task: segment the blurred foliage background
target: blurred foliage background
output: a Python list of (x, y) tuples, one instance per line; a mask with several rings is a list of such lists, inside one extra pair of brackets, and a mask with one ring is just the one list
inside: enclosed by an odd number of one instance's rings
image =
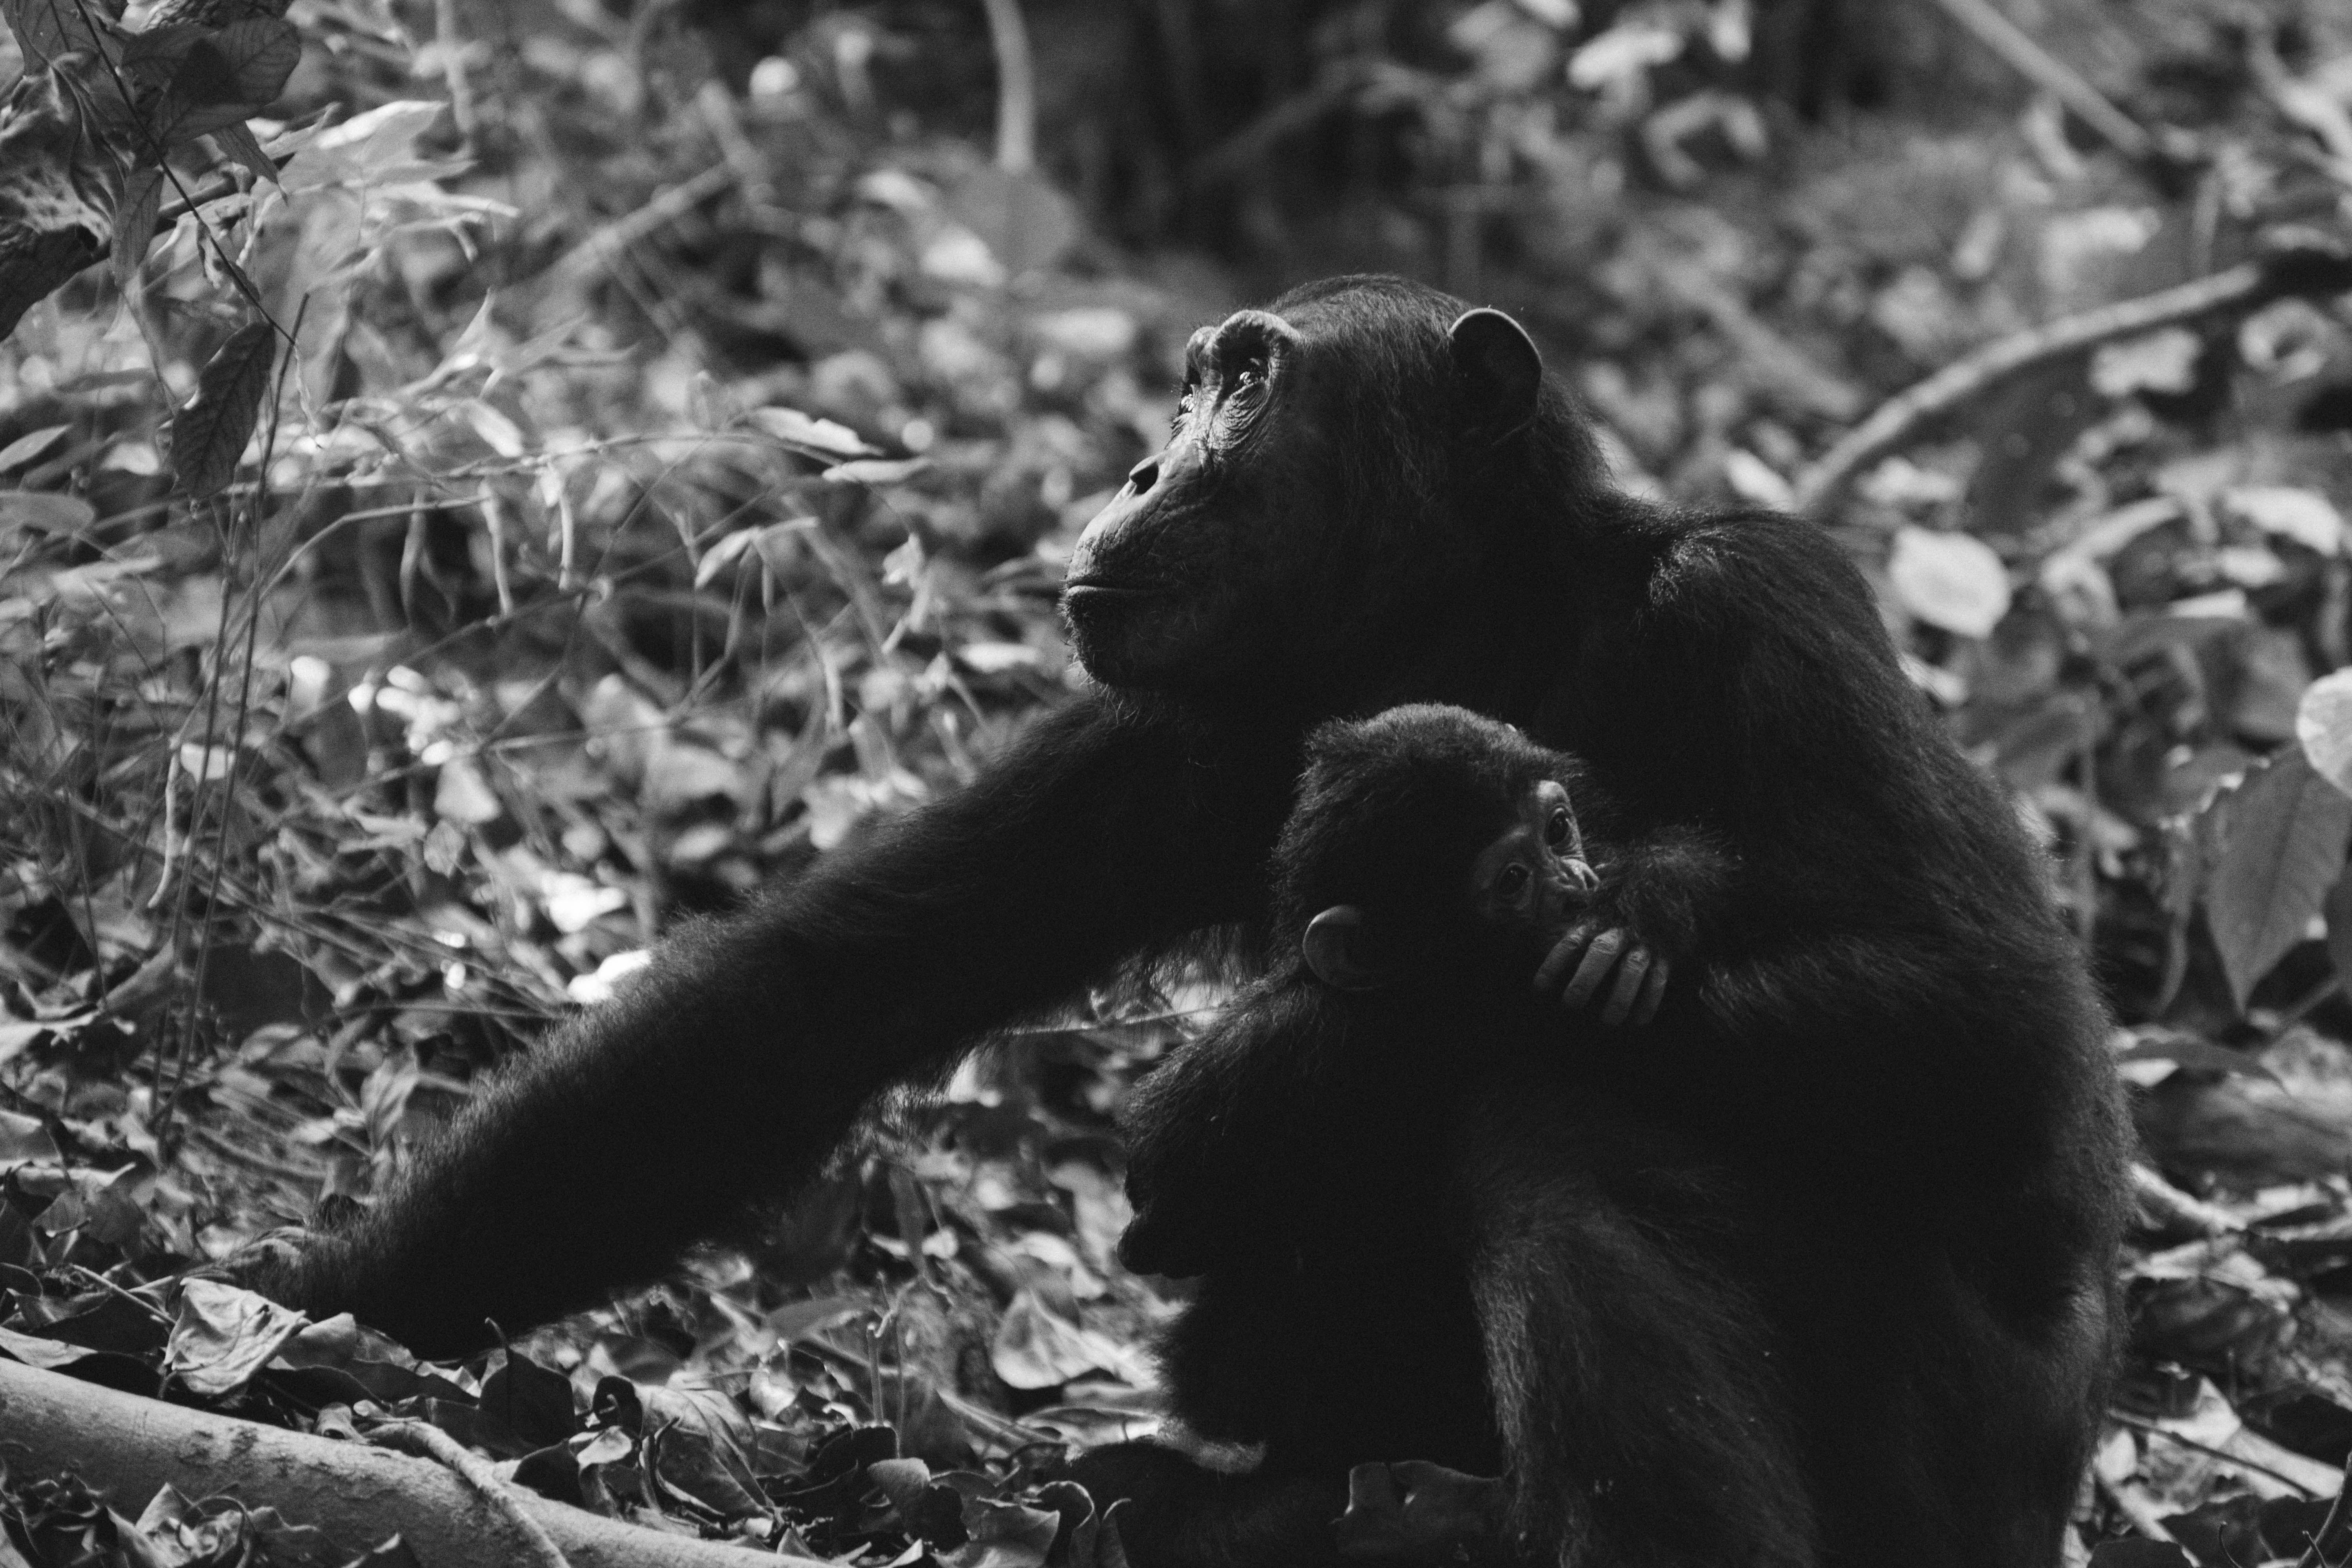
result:
[[(2352, 663), (2352, 312), (2263, 266), (2345, 243), (2352, 195), (2352, 12), (2312, 0), (234, 0), (156, 15), (56, 0), (0, 3), (0, 296), (51, 210), (65, 209), (72, 281), (18, 292), (0, 371), (0, 1352), (159, 1387), (181, 1269), (325, 1205), (362, 1203), (484, 1069), (562, 1008), (596, 1001), (677, 921), (720, 909), (972, 774), (1021, 718), (1076, 683), (1053, 605), (1075, 533), (1165, 430), (1190, 331), (1308, 276), (1402, 271), (1519, 314), (1590, 409), (1624, 485), (1683, 504), (1806, 502), (1872, 576), (1924, 700), (2014, 794), (2109, 994), (2146, 1142), (2130, 1373), (2082, 1510), (2082, 1539), (2169, 1535), (2211, 1563), (2299, 1552), (2352, 1452), (2351, 966)], [(508, 1362), (306, 1384), (282, 1355), (206, 1388), (214, 1405), (330, 1431), (366, 1402), (416, 1410), (505, 1460), (561, 1449), (572, 1490), (614, 1512), (829, 1553), (977, 1551), (956, 1529), (1037, 1542), (1037, 1453), (1152, 1427), (1149, 1336), (1184, 1289), (1119, 1270), (1118, 1096), (1215, 1003), (1197, 990), (1108, 995), (889, 1105), (829, 1181), (649, 1293), (520, 1344), (581, 1394), (551, 1435), (455, 1416)], [(1969, 386), (1843, 471), (1834, 445), (1902, 389), (1992, 344), (2178, 286), (2238, 275), (2268, 280)], [(986, 1472), (953, 1506), (838, 1484), (891, 1453)], [(12, 1491), (16, 1550), (89, 1500)], [(704, 1447), (661, 1447), (622, 1394), (663, 1396)]]

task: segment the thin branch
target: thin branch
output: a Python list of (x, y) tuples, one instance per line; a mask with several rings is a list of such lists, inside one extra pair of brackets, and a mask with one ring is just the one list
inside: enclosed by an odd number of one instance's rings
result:
[(2281, 297), (2329, 295), (2352, 289), (2352, 260), (2329, 247), (2291, 249), (2162, 291), (2069, 316), (1995, 342), (1932, 374), (1885, 403), (1808, 468), (1796, 486), (1794, 509), (1810, 511), (1835, 496), (1863, 468), (1912, 440), (1923, 426), (2023, 371), (2115, 341), (2233, 310), (2249, 311)]
[(2018, 72), (2050, 93), (2129, 160), (2141, 163), (2153, 157), (2158, 150), (2150, 134), (2067, 65), (2056, 58), (1987, 0), (1935, 0), (1940, 8), (1964, 29)]
[(999, 168), (1009, 173), (1027, 173), (1034, 164), (1036, 108), (1033, 58), (1025, 26), (1018, 0), (984, 0), (999, 79), (995, 162)]
[(610, 264), (638, 241), (736, 183), (736, 172), (723, 162), (657, 195), (642, 206), (597, 229), (558, 259), (550, 270), (551, 278), (566, 282), (583, 281), (589, 273)]
[(2352, 1506), (2347, 1506), (2347, 1494), (2352, 1494), (2352, 1461), (2347, 1461), (2345, 1483), (2341, 1486), (2319, 1531), (2312, 1537), (2306, 1549), (2298, 1561), (2296, 1568), (2330, 1568), (2342, 1563), (2352, 1551)]
[(2152, 1215), (2210, 1239), (2239, 1233), (2245, 1228), (2243, 1223), (2217, 1205), (2208, 1204), (2172, 1185), (2145, 1163), (2135, 1161), (2129, 1172), (2135, 1195)]

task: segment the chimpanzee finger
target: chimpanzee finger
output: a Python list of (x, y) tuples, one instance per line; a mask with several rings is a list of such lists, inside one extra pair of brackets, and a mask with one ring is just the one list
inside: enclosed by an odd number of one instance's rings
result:
[(1599, 928), (1597, 921), (1582, 921), (1572, 925), (1541, 963), (1532, 983), (1537, 993), (1549, 993), (1560, 983), (1562, 977), (1584, 952), (1587, 945)]
[(1654, 1018), (1664, 998), (1670, 973), (1670, 962), (1662, 956), (1656, 960), (1645, 979), (1642, 995), (1633, 1011), (1633, 1021), (1637, 1026), (1646, 1025)]
[(1571, 1010), (1581, 1007), (1595, 994), (1621, 955), (1629, 940), (1627, 932), (1622, 929), (1612, 929), (1601, 932), (1591, 940), (1583, 958), (1561, 994), (1561, 1006)]
[(1617, 977), (1601, 1014), (1603, 1026), (1614, 1026), (1624, 1021), (1639, 998), (1644, 980), (1653, 962), (1652, 953), (1647, 947), (1637, 942), (1629, 948), (1617, 972)]

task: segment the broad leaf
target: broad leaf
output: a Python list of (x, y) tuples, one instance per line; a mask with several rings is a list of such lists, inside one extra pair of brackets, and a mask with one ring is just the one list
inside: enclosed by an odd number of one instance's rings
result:
[(1989, 635), (2010, 608), (2011, 592), (2007, 572), (1998, 554), (1981, 542), (1965, 534), (1905, 528), (1897, 534), (1887, 567), (1889, 579), (1903, 607), (1919, 620), (1964, 636), (1981, 637)]
[(210, 133), (213, 141), (226, 155), (251, 172), (258, 182), (277, 183), (278, 175), (277, 165), (264, 150), (248, 124), (241, 120)]
[(196, 397), (172, 420), (171, 458), (174, 473), (191, 496), (200, 499), (215, 495), (228, 485), (257, 424), (261, 403), (269, 387), (275, 349), (274, 330), (266, 321), (238, 328), (215, 354), (200, 374)]
[(192, 23), (179, 22), (149, 26), (123, 40), (121, 64), (124, 74), (134, 93), (142, 94), (160, 90), (171, 82), (181, 63), (196, 42), (210, 36), (208, 29)]
[(207, 54), (215, 52), (226, 68), (232, 84), (219, 100), (265, 106), (278, 97), (301, 58), (300, 35), (293, 25), (277, 17), (256, 17), (230, 24), (192, 51), (182, 74)]
[(847, 426), (786, 407), (766, 407), (751, 410), (746, 417), (764, 432), (788, 446), (821, 456), (835, 458), (879, 457), (879, 449), (870, 446)]
[(2305, 755), (2321, 775), (2348, 795), (2352, 795), (2352, 668), (2314, 680), (2304, 691), (2298, 702), (2294, 731)]
[(0, 473), (6, 473), (29, 465), (51, 450), (71, 432), (71, 425), (56, 425), (35, 430), (0, 447)]
[(152, 114), (152, 131), (160, 141), (171, 146), (241, 122), (277, 97), (300, 57), (299, 32), (280, 18), (257, 18), (236, 23), (190, 45)]
[(2352, 842), (2352, 800), (2321, 778), (2300, 748), (2288, 748), (2247, 773), (2239, 784), (2216, 795), (2200, 820), (2200, 836), (2215, 847), (2208, 858), (2212, 869), (2205, 891), (2208, 922), (2237, 1004), (2242, 1009), (2253, 987), (2305, 934), (2344, 870), (2347, 842)]
[(2229, 507), (2266, 532), (2290, 539), (2323, 554), (2336, 554), (2344, 546), (2346, 529), (2343, 517), (2333, 503), (2316, 490), (2289, 487), (2242, 487), (2227, 491), (2222, 499)]
[[(47, 64), (68, 53), (89, 52), (111, 59), (120, 58), (120, 46), (114, 33), (105, 25), (120, 19), (123, 0), (0, 0), (0, 20), (5, 22), (28, 63)], [(89, 24), (93, 18), (100, 24), (94, 29)]]
[(192, 1392), (203, 1397), (218, 1398), (236, 1391), (248, 1382), (308, 1321), (301, 1315), (253, 1292), (214, 1280), (194, 1278), (184, 1283), (163, 1366)]
[(142, 166), (131, 171), (125, 179), (116, 213), (110, 260), (112, 275), (120, 293), (127, 296), (133, 291), (157, 226), (164, 178), (162, 169)]

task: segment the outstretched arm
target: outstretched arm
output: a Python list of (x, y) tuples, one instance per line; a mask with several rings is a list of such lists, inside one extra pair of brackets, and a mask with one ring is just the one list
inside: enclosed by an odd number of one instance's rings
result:
[(1230, 742), (1208, 746), (1172, 724), (1139, 720), (1091, 694), (1045, 717), (969, 787), (880, 829), (867, 844), (823, 858), (800, 879), (738, 915), (686, 928), (614, 1002), (572, 1017), (493, 1078), (365, 1218), (345, 1235), (322, 1238), (269, 1288), (316, 1314), (346, 1310), (428, 1354), (485, 1343), (488, 1320), (513, 1331), (661, 1271), (683, 1246), (717, 1229), (754, 1196), (789, 1191), (831, 1152), (871, 1096), (889, 1083), (938, 1067), (990, 1029), (1056, 1005), (1129, 955), (1247, 912), (1255, 871), (1287, 803), (1288, 759), (1257, 769), (1197, 760), (1244, 754)]

